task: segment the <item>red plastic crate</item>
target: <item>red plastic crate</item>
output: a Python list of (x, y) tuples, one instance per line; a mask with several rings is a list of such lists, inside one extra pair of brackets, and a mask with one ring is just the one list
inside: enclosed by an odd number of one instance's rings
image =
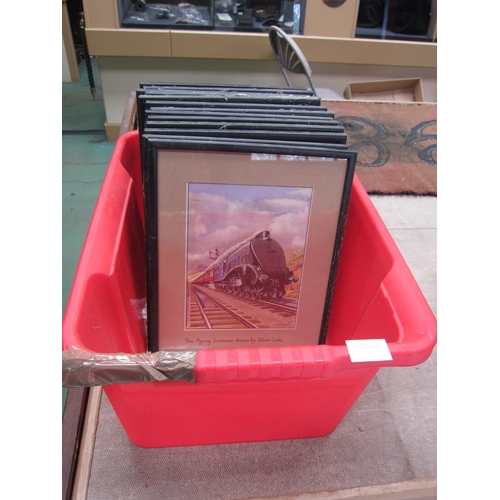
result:
[[(104, 386), (105, 391), (130, 440), (140, 447), (162, 447), (259, 441), (324, 436), (333, 431), (380, 368), (384, 366), (410, 366), (422, 363), (431, 353), (436, 342), (436, 320), (397, 247), (363, 187), (355, 175), (326, 345), (240, 349), (219, 349), (199, 351), (196, 358), (195, 384), (179, 381), (140, 383)], [(146, 346), (136, 305), (145, 298), (144, 219), (138, 132), (134, 131), (126, 134), (117, 141), (88, 232), (63, 321), (63, 351), (73, 346), (86, 351), (104, 353), (145, 352)], [(393, 361), (351, 363), (345, 342), (351, 339), (386, 339)]]

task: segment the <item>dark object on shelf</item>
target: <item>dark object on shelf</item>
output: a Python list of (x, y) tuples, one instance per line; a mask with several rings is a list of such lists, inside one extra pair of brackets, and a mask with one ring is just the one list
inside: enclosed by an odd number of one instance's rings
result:
[(234, 3), (233, 0), (215, 0), (214, 4), (214, 8), (216, 13), (229, 13), (233, 11), (233, 7)]
[(237, 19), (237, 24), (241, 26), (253, 26), (253, 19), (252, 15), (244, 11), (242, 12), (238, 12)]
[[(431, 0), (399, 0), (394, 8), (392, 30), (396, 33), (410, 35), (426, 35), (428, 29), (431, 16)], [(390, 11), (389, 17), (391, 17), (391, 13)], [(389, 24), (389, 29), (392, 29)]]
[(278, 17), (277, 17), (274, 15), (269, 15), (269, 16), (265, 18), (262, 22), (262, 25), (265, 26), (273, 26), (278, 25), (279, 21)]
[(135, 5), (135, 9), (138, 11), (142, 11), (146, 10), (146, 5), (147, 1), (145, 0), (136, 0)]
[(362, 28), (374, 28), (381, 27), (384, 19), (385, 0), (360, 0), (357, 23), (357, 27)]
[(237, 12), (241, 12), (245, 9), (246, 3), (245, 1), (236, 1), (235, 6), (236, 4), (236, 10)]
[(432, 8), (432, 0), (360, 0), (356, 30), (356, 37), (380, 39), (387, 39), (425, 41), (431, 41), (428, 31), (431, 22)]
[(334, 8), (336, 8), (342, 6), (345, 2), (347, 0), (323, 0), (323, 3), (329, 7)]
[(252, 8), (252, 14), (258, 21), (262, 21), (271, 15), (276, 16), (280, 16), (280, 10), (272, 5), (260, 5)]
[(193, 24), (198, 25), (206, 23), (201, 12), (193, 5), (185, 2), (178, 4), (178, 14), (175, 24)]
[(156, 17), (159, 19), (169, 19), (170, 17), (170, 11), (167, 9), (158, 9), (156, 12)]

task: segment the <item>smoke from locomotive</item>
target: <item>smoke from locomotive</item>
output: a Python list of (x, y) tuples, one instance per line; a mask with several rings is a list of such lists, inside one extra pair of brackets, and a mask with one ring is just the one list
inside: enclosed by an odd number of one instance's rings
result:
[(286, 264), (285, 254), (281, 245), (270, 237), (270, 232), (265, 230), (257, 233), (229, 249), (222, 254), (217, 256), (215, 261), (199, 276), (192, 283), (214, 287), (218, 290), (253, 298), (258, 298), (262, 296), (282, 298), (285, 294), (285, 285), (298, 282), (298, 278)]

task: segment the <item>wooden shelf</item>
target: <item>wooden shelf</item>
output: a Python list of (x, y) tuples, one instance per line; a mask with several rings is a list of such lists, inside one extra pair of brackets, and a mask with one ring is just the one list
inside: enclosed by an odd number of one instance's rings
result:
[[(155, 30), (117, 29), (86, 29), (88, 47), (90, 55), (100, 56), (157, 57), (250, 60), (275, 60), (267, 34)], [(431, 43), (302, 36), (293, 37), (310, 63), (362, 64), (369, 65), (406, 66), (430, 68), (437, 68), (437, 44)]]

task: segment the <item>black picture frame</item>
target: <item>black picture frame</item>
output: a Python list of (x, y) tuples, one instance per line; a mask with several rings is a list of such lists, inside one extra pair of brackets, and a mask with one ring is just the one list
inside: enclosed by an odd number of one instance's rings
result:
[[(291, 143), (273, 144), (212, 138), (144, 135), (143, 139), (146, 151), (143, 172), (146, 230), (148, 347), (151, 352), (167, 349), (300, 345), (323, 343), (328, 324), (356, 161), (357, 152), (327, 145), (309, 148)], [(311, 190), (310, 218), (303, 250), (304, 267), (297, 299), (294, 326), (256, 329), (263, 335), (255, 336), (265, 341), (249, 343), (253, 337), (239, 328), (192, 328), (187, 319), (189, 287), (188, 245), (190, 245), (187, 233), (189, 226), (187, 204), (190, 183), (205, 190), (206, 185), (217, 187), (223, 183), (232, 186), (299, 187)], [(310, 291), (321, 288), (314, 300), (306, 298)], [(323, 232), (331, 236), (329, 245), (322, 245)], [(275, 183), (287, 171), (287, 179), (281, 184)], [(329, 208), (326, 214), (319, 211), (324, 202)], [(202, 158), (206, 164), (204, 169), (196, 170)], [(320, 227), (323, 219), (328, 221), (325, 227)], [(328, 190), (335, 185), (335, 195)], [(314, 279), (322, 283), (317, 289)], [(168, 186), (168, 192), (163, 192), (163, 186)], [(320, 262), (316, 270), (313, 262)], [(235, 342), (237, 337), (241, 344)]]

